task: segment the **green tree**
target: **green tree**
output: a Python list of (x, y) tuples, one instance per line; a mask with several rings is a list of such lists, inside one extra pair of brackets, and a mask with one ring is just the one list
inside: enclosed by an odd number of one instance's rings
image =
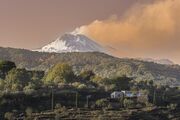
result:
[(16, 68), (16, 66), (14, 62), (8, 61), (1, 61), (0, 59), (0, 78), (5, 79), (5, 77), (8, 72), (9, 71), (14, 68)]
[(5, 86), (4, 80), (0, 79), (0, 90), (3, 90), (4, 88), (4, 84)]
[(31, 71), (31, 82), (37, 87), (38, 87), (42, 85), (42, 79), (44, 76), (44, 71)]
[(95, 73), (93, 71), (89, 70), (85, 70), (81, 72), (79, 76), (82, 81), (90, 81), (95, 75)]
[(23, 90), (23, 88), (27, 85), (28, 85), (29, 80), (30, 82), (30, 78), (26, 70), (24, 69), (17, 69), (13, 68), (15, 69), (10, 70), (7, 75), (5, 79), (5, 88), (8, 90), (16, 91), (17, 90)]
[(44, 82), (48, 84), (57, 83), (66, 83), (73, 82), (74, 77), (75, 79), (74, 71), (73, 73), (72, 67), (67, 64), (60, 64), (62, 63), (58, 64), (51, 68), (47, 74), (44, 80), (45, 80)]
[(123, 77), (118, 77), (110, 79), (106, 79), (103, 81), (104, 83), (105, 88), (108, 90), (129, 90), (130, 88), (130, 83), (131, 79), (125, 76), (121, 76)]
[(95, 76), (90, 80), (94, 83), (100, 85), (103, 83), (103, 80), (106, 79), (99, 76)]

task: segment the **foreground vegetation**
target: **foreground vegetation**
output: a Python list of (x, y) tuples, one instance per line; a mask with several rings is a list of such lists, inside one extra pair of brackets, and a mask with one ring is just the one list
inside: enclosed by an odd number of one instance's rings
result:
[(126, 119), (133, 120), (139, 119), (152, 120), (166, 120), (171, 119), (178, 120), (180, 116), (179, 113), (179, 112), (162, 108), (155, 108), (149, 107), (145, 109), (136, 109), (118, 110), (93, 110), (89, 109), (67, 110), (63, 109), (63, 111), (60, 110), (62, 109), (56, 109), (55, 112), (46, 112), (39, 114), (32, 114), (31, 118), (36, 118), (40, 119), (45, 118), (60, 120), (58, 119), (74, 119), (79, 120), (79, 119), (98, 120), (128, 120)]
[[(122, 76), (108, 78), (100, 76), (91, 70), (89, 69), (84, 69), (77, 74), (70, 64), (60, 63), (56, 64), (47, 71), (37, 71), (27, 70), (23, 68), (17, 68), (14, 62), (8, 61), (0, 61), (0, 88), (1, 92), (0, 101), (0, 118), (3, 119), (5, 118), (10, 120), (14, 117), (24, 117), (30, 120), (40, 116), (45, 117), (47, 113), (51, 119), (63, 119), (72, 117), (76, 119), (85, 117), (89, 116), (89, 119), (99, 119), (120, 118), (120, 116), (125, 119), (141, 118), (146, 117), (143, 115), (150, 116), (146, 118), (151, 120), (156, 112), (158, 120), (158, 115), (162, 115), (166, 119), (172, 118), (175, 119), (179, 117), (180, 91), (178, 87), (173, 87), (161, 85), (155, 83), (151, 80), (141, 80), (137, 81), (135, 77), (128, 77), (125, 75), (120, 75)], [(140, 91), (147, 95), (140, 98), (132, 99), (127, 98), (121, 99), (111, 100), (110, 97), (111, 92), (121, 90)], [(82, 110), (82, 108), (86, 108), (86, 110)], [(45, 112), (44, 116), (41, 112)]]

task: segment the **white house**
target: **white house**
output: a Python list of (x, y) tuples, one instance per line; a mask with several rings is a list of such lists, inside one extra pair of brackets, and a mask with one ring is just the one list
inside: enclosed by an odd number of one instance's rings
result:
[(125, 91), (115, 91), (112, 93), (111, 94), (111, 98), (119, 98), (124, 97), (128, 98), (139, 97), (141, 96), (141, 93), (140, 92), (136, 92), (136, 93), (131, 91), (127, 91), (123, 90)]
[(124, 95), (122, 92), (118, 91), (113, 91), (115, 92), (111, 93), (111, 97), (112, 99), (119, 98), (123, 97)]
[(133, 97), (137, 97), (137, 94), (134, 93), (130, 91), (121, 91), (124, 95), (124, 97), (129, 97), (129, 98)]

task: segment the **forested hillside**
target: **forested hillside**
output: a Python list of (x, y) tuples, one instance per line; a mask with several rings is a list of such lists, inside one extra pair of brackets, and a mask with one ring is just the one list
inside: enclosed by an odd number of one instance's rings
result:
[(180, 66), (178, 65), (162, 65), (150, 62), (145, 62), (133, 59), (121, 58), (116, 58), (103, 53), (92, 52), (84, 53), (58, 53), (60, 54), (54, 53), (43, 53), (20, 49), (6, 48), (0, 48), (0, 59), (14, 61), (16, 64), (18, 68), (24, 68), (32, 70), (42, 70), (46, 71), (55, 64), (60, 63), (67, 63), (73, 66), (73, 69), (75, 73), (79, 73), (83, 70), (92, 70), (98, 75), (102, 77), (112, 77), (126, 75), (129, 77), (133, 77), (136, 81), (143, 80), (155, 80), (157, 84), (158, 83), (172, 85), (176, 85), (180, 84)]

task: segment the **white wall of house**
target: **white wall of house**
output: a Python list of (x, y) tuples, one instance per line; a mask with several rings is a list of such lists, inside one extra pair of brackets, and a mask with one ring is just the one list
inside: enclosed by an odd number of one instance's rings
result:
[(123, 93), (118, 91), (114, 91), (116, 92), (111, 93), (111, 98), (119, 98), (123, 97)]
[(115, 91), (112, 93), (111, 94), (111, 98), (116, 98), (127, 97), (131, 98), (132, 97), (140, 97), (141, 95), (141, 93), (139, 92), (135, 93), (131, 91), (127, 91), (123, 90), (125, 91)]

